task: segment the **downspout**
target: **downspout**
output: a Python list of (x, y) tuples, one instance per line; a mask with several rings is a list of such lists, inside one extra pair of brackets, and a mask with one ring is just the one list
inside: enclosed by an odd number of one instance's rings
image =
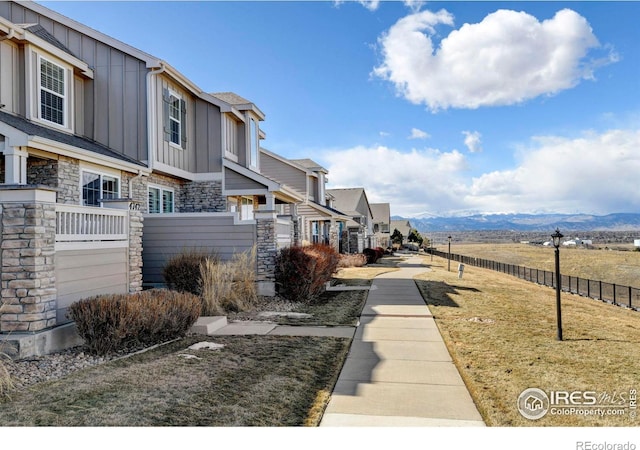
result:
[(157, 133), (157, 112), (156, 103), (155, 82), (152, 84), (153, 76), (163, 73), (166, 69), (164, 62), (160, 62), (158, 69), (148, 72), (146, 76), (147, 88), (147, 117), (148, 161), (148, 167), (151, 172), (153, 169), (153, 162), (155, 158), (155, 154)]
[(138, 174), (134, 177), (130, 178), (128, 183), (129, 193), (129, 197), (132, 201), (133, 199), (133, 182), (140, 179), (143, 176), (142, 171), (143, 170), (138, 170)]

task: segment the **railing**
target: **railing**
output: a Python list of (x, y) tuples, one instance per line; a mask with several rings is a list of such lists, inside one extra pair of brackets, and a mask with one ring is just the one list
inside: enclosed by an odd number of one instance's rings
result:
[(278, 216), (276, 224), (276, 233), (277, 247), (278, 249), (285, 248), (291, 246), (292, 236), (292, 225), (291, 216)]
[(89, 207), (60, 204), (56, 206), (56, 242), (108, 241), (124, 241), (128, 240), (128, 210)]
[[(597, 280), (592, 280), (575, 276), (561, 274), (560, 286), (563, 291), (603, 301), (614, 305), (623, 306), (636, 310), (640, 310), (640, 288), (615, 284)], [(511, 275), (527, 281), (555, 288), (557, 283), (555, 272), (505, 263), (451, 253), (451, 260), (468, 265), (489, 269)], [(448, 252), (429, 249), (433, 254), (448, 259)]]

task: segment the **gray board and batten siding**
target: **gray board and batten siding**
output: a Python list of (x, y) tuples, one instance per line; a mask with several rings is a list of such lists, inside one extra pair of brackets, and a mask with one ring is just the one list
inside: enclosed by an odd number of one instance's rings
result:
[(267, 189), (267, 186), (249, 178), (229, 168), (225, 168), (225, 190), (244, 190)]
[[(158, 144), (157, 161), (166, 165), (192, 173), (219, 173), (222, 169), (222, 149), (221, 145), (222, 121), (222, 114), (219, 107), (194, 96), (167, 77), (161, 75), (157, 84), (155, 93), (157, 105), (162, 105), (158, 110), (156, 129), (157, 133), (156, 140)], [(183, 141), (181, 145), (171, 143), (167, 132), (168, 118), (168, 97), (170, 93), (178, 95), (182, 100), (184, 107), (182, 119), (182, 127)]]
[(234, 213), (180, 213), (178, 214), (149, 214), (144, 216), (143, 253), (143, 283), (147, 286), (157, 286), (165, 283), (162, 273), (163, 267), (170, 258), (181, 253), (192, 251), (213, 253), (223, 260), (230, 260), (234, 254), (251, 250), (255, 243), (256, 237), (256, 226), (255, 221), (237, 222)]
[[(148, 70), (144, 61), (132, 55), (97, 40), (50, 18), (39, 14), (22, 5), (11, 2), (0, 1), (0, 15), (17, 24), (39, 24), (73, 55), (84, 62), (93, 69), (94, 76), (93, 80), (74, 77), (74, 97), (75, 125), (74, 130), (76, 134), (94, 140), (111, 149), (139, 161), (147, 160), (146, 74)], [(5, 76), (23, 79), (23, 55), (13, 55), (17, 48), (9, 49), (6, 43), (2, 47), (0, 73), (3, 79), (1, 83), (5, 86)], [(13, 104), (5, 106), (8, 111), (24, 116), (25, 83), (20, 83), (20, 93), (14, 93), (11, 99)], [(10, 68), (6, 67), (7, 63), (15, 67)]]
[(283, 184), (284, 184), (297, 191), (303, 193), (305, 193), (307, 189), (307, 174), (304, 170), (295, 168), (291, 165), (279, 160), (264, 152), (260, 153), (260, 160), (261, 172)]

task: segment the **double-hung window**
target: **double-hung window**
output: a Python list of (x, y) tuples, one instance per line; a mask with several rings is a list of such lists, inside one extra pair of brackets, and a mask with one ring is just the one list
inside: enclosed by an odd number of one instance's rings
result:
[(148, 209), (149, 213), (174, 213), (174, 191), (166, 188), (153, 186), (149, 186), (148, 191)]
[(164, 106), (164, 130), (165, 140), (170, 142), (174, 146), (182, 148), (186, 148), (186, 102), (180, 95), (165, 88), (163, 96)]
[(40, 119), (57, 124), (62, 126), (66, 126), (66, 102), (67, 92), (66, 69), (40, 56), (39, 74)]
[(87, 171), (82, 171), (82, 206), (101, 206), (101, 200), (120, 198), (120, 178), (110, 175)]

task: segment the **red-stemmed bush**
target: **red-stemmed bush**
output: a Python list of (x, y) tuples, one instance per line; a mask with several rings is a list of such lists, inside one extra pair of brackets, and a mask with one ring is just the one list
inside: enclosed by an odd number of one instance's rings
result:
[(283, 249), (279, 252), (276, 261), (276, 285), (280, 296), (291, 301), (311, 303), (324, 291), (326, 284), (337, 270), (339, 261), (339, 255), (333, 247), (321, 244), (316, 244), (309, 246), (296, 246)]
[(385, 253), (384, 249), (380, 247), (375, 247), (377, 248), (368, 248), (364, 249), (363, 254), (366, 256), (367, 260), (367, 264), (372, 264), (376, 262), (382, 257), (383, 257)]

